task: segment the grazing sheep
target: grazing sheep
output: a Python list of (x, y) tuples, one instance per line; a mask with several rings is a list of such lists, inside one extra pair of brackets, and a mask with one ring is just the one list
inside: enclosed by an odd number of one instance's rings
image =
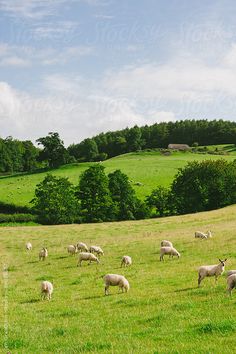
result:
[(26, 249), (27, 251), (31, 251), (32, 249), (32, 244), (29, 242), (27, 242), (26, 245)]
[(121, 264), (121, 268), (124, 264), (125, 267), (131, 265), (132, 264), (132, 260), (130, 256), (123, 256), (122, 259)]
[(173, 247), (173, 246), (172, 242), (166, 240), (162, 240), (161, 243), (161, 247), (167, 246), (168, 247)]
[(199, 287), (202, 280), (206, 277), (215, 276), (215, 281), (217, 281), (218, 276), (220, 276), (224, 271), (226, 259), (223, 261), (219, 259), (220, 263), (216, 265), (201, 266), (198, 271), (199, 276), (198, 279), (198, 287)]
[(236, 270), (231, 270), (227, 272), (227, 277), (228, 277), (233, 274), (236, 274)]
[(78, 262), (77, 266), (79, 265), (81, 266), (82, 261), (89, 261), (89, 265), (91, 262), (95, 262), (100, 263), (99, 259), (93, 254), (88, 252), (82, 252), (80, 253), (79, 254)]
[(98, 246), (90, 246), (89, 250), (91, 254), (92, 253), (96, 253), (98, 255), (104, 255), (104, 253), (102, 249)]
[(69, 245), (67, 248), (68, 253), (72, 255), (75, 255), (78, 251), (77, 245)]
[(77, 247), (78, 251), (82, 251), (83, 253), (83, 251), (88, 252), (88, 248), (86, 244), (82, 242), (79, 242), (77, 245)]
[(41, 288), (42, 300), (46, 298), (49, 300), (50, 300), (53, 292), (53, 286), (51, 282), (47, 281), (43, 281), (41, 284)]
[(123, 293), (125, 289), (126, 293), (129, 289), (130, 288), (128, 280), (123, 276), (122, 275), (114, 274), (106, 274), (103, 279), (105, 284), (105, 295), (108, 295), (109, 293), (108, 288), (109, 290), (109, 286), (118, 286), (120, 291), (120, 289), (121, 289)]
[(211, 238), (212, 236), (212, 235), (211, 231), (207, 231), (207, 233), (199, 232), (201, 231), (196, 231), (195, 234), (195, 238), (199, 238), (204, 239)]
[(164, 255), (168, 255), (173, 257), (173, 256), (177, 256), (178, 258), (180, 257), (180, 253), (173, 247), (169, 247), (165, 246), (166, 247), (161, 247), (160, 250), (160, 261), (164, 260)]
[(229, 295), (232, 296), (232, 291), (235, 287), (236, 289), (236, 273), (233, 274), (229, 276), (228, 275), (227, 282), (228, 288), (227, 290), (229, 291)]
[(46, 257), (48, 257), (48, 252), (47, 248), (42, 248), (42, 249), (39, 253), (39, 260), (45, 260)]

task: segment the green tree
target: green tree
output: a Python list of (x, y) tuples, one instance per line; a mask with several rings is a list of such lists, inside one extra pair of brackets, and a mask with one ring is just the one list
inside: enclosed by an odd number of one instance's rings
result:
[(50, 174), (48, 174), (43, 181), (39, 183), (36, 187), (35, 194), (35, 198), (31, 201), (33, 204), (33, 209), (38, 216), (39, 221), (43, 224), (67, 224), (79, 221), (79, 203), (78, 199), (75, 194), (75, 187), (69, 182), (67, 178), (58, 178)]
[(151, 208), (155, 208), (155, 213), (161, 217), (167, 215), (171, 213), (170, 191), (169, 189), (162, 186), (158, 186), (157, 188), (153, 190), (151, 194), (146, 198), (146, 202)]
[(122, 173), (119, 169), (108, 175), (109, 181), (109, 187), (111, 194), (112, 199), (116, 207), (116, 218), (119, 220), (129, 220), (136, 219), (139, 212), (140, 204), (135, 194), (135, 192), (130, 183), (128, 179), (128, 176)]
[(78, 188), (78, 196), (81, 203), (81, 210), (84, 222), (96, 222), (109, 221), (114, 219), (115, 213), (113, 204), (108, 186), (108, 178), (104, 171), (104, 167), (98, 164), (87, 169), (81, 176)]
[(64, 164), (68, 163), (69, 159), (69, 155), (65, 147), (63, 142), (60, 138), (58, 133), (49, 132), (48, 136), (37, 139), (36, 141), (39, 145), (43, 145), (43, 149), (39, 154), (39, 161), (47, 161), (50, 168), (56, 168)]

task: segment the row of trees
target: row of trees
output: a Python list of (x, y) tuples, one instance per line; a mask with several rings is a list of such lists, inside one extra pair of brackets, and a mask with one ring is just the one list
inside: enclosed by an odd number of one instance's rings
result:
[(209, 121), (205, 120), (182, 120), (184, 121), (156, 123), (150, 126), (146, 125), (142, 127), (134, 126), (134, 127), (112, 132), (102, 133), (90, 139), (86, 139), (78, 144), (73, 144), (68, 147), (69, 154), (79, 161), (98, 161), (125, 153), (144, 149), (163, 148), (167, 148), (169, 143), (183, 143), (191, 146), (197, 142), (200, 146), (231, 143), (236, 144), (236, 123), (228, 121), (218, 120)]
[(44, 224), (51, 224), (112, 221), (117, 220), (128, 220), (143, 219), (148, 217), (152, 217), (183, 214), (215, 209), (236, 203), (236, 160), (228, 163), (224, 159), (215, 161), (191, 162), (185, 167), (179, 170), (170, 188), (159, 186), (143, 201), (139, 200), (136, 196), (127, 176), (119, 170), (117, 170), (107, 176), (104, 171), (104, 167), (98, 164), (87, 169), (81, 176), (78, 186), (72, 185), (67, 178), (58, 178), (49, 174), (37, 187), (35, 193), (35, 197), (32, 202), (34, 210), (38, 216), (40, 222)]

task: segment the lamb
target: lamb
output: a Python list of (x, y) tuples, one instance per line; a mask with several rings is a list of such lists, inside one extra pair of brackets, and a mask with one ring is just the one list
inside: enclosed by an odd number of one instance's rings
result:
[(233, 274), (232, 273), (229, 277), (228, 275), (227, 282), (228, 288), (227, 290), (229, 291), (229, 295), (232, 296), (232, 291), (235, 287), (236, 289), (236, 273)]
[(220, 259), (219, 258), (220, 263), (216, 265), (201, 266), (198, 271), (199, 276), (198, 279), (198, 287), (200, 287), (201, 281), (206, 277), (215, 276), (215, 281), (217, 281), (218, 276), (220, 276), (224, 271), (226, 259), (223, 261)]
[(109, 295), (109, 290), (108, 292), (109, 286), (118, 286), (119, 288), (119, 292), (121, 289), (123, 294), (124, 290), (127, 292), (129, 289), (130, 288), (128, 280), (123, 276), (122, 275), (114, 274), (108, 274), (103, 277), (103, 278), (105, 285), (105, 295)]
[(173, 257), (173, 256), (177, 256), (178, 258), (180, 257), (180, 253), (173, 247), (164, 246), (166, 247), (161, 247), (160, 250), (160, 261), (164, 260), (164, 255), (168, 255)]
[(78, 251), (82, 251), (83, 253), (83, 251), (88, 252), (88, 248), (86, 244), (82, 242), (79, 242), (77, 245), (77, 247)]
[(49, 300), (50, 300), (53, 292), (53, 286), (51, 282), (47, 281), (43, 281), (41, 284), (41, 288), (42, 300), (46, 298)]
[(173, 247), (173, 246), (172, 242), (166, 240), (162, 240), (161, 243), (161, 247), (168, 246), (169, 247)]
[(122, 259), (121, 264), (121, 268), (124, 264), (125, 267), (131, 265), (132, 264), (132, 260), (130, 256), (123, 256)]
[(204, 239), (211, 238), (212, 236), (212, 235), (211, 231), (207, 231), (207, 233), (199, 232), (201, 231), (196, 231), (195, 234), (195, 238), (199, 238)]
[(83, 260), (84, 261), (89, 261), (89, 265), (92, 262), (97, 262), (99, 264), (100, 262), (98, 258), (93, 254), (88, 252), (82, 252), (80, 253), (79, 254), (78, 262), (77, 267), (80, 263), (80, 267)]
[(39, 260), (45, 260), (46, 257), (48, 257), (48, 252), (47, 248), (42, 248), (42, 249), (39, 253)]
[(77, 245), (69, 245), (67, 248), (68, 253), (72, 255), (75, 255), (78, 251)]
[(32, 244), (29, 242), (27, 242), (26, 245), (26, 249), (27, 251), (31, 251), (32, 249)]
[(91, 254), (92, 253), (96, 253), (99, 257), (99, 255), (104, 255), (104, 253), (102, 249), (100, 248), (102, 247), (96, 246), (90, 246), (89, 250)]
[(228, 277), (233, 274), (236, 274), (236, 270), (231, 270), (227, 272), (227, 277)]

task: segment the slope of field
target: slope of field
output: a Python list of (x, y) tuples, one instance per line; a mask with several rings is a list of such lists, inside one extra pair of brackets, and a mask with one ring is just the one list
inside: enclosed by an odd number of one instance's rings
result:
[[(107, 174), (117, 169), (121, 169), (122, 172), (126, 173), (133, 182), (133, 185), (139, 197), (143, 198), (147, 195), (158, 185), (168, 186), (172, 181), (179, 168), (187, 164), (187, 162), (195, 160), (200, 161), (207, 159), (215, 159), (224, 158), (228, 160), (232, 160), (236, 157), (233, 154), (224, 156), (206, 154), (197, 154), (180, 152), (176, 152), (169, 156), (164, 156), (157, 152), (141, 152), (122, 155), (102, 162)], [(0, 200), (9, 203), (14, 203), (18, 205), (28, 205), (33, 196), (36, 185), (45, 178), (46, 172), (41, 173), (0, 177)], [(73, 184), (78, 184), (80, 174), (94, 163), (82, 163), (80, 164), (67, 165), (55, 170), (50, 171), (55, 175), (62, 177), (68, 177)], [(137, 181), (141, 183), (141, 186), (136, 186)]]
[[(235, 235), (236, 221), (235, 217), (236, 206), (231, 206), (220, 210), (183, 216), (128, 222), (62, 226), (0, 228), (0, 255), (2, 270), (5, 266), (1, 281), (4, 308), (0, 311), (0, 319), (5, 328), (1, 328), (0, 344), (1, 352), (22, 353), (107, 353), (197, 353), (235, 353), (236, 339), (236, 290), (231, 300), (226, 293), (226, 280), (224, 275), (220, 277), (216, 286), (213, 278), (204, 279), (201, 288), (197, 288), (197, 269), (200, 265), (217, 263), (219, 258), (228, 258), (226, 269), (236, 269), (236, 239)], [(77, 257), (67, 255), (66, 246), (77, 241), (100, 245), (105, 253), (100, 265), (84, 265), (76, 267)], [(125, 275), (130, 282), (131, 290), (126, 294), (117, 294), (117, 288), (110, 288), (110, 296), (105, 297), (102, 276), (107, 273), (116, 273)], [(180, 260), (166, 258), (164, 262), (159, 262), (159, 247), (161, 239), (170, 239), (181, 253)], [(40, 282), (45, 279), (53, 281), (55, 290), (51, 302), (40, 300)], [(194, 239), (194, 230), (212, 230), (213, 238), (206, 240)], [(120, 269), (120, 260), (125, 253), (133, 257), (133, 266), (125, 269)], [(44, 245), (48, 247), (50, 257), (44, 262), (38, 262), (38, 251)], [(32, 253), (27, 254), (24, 248), (26, 241), (31, 241), (33, 245)]]

